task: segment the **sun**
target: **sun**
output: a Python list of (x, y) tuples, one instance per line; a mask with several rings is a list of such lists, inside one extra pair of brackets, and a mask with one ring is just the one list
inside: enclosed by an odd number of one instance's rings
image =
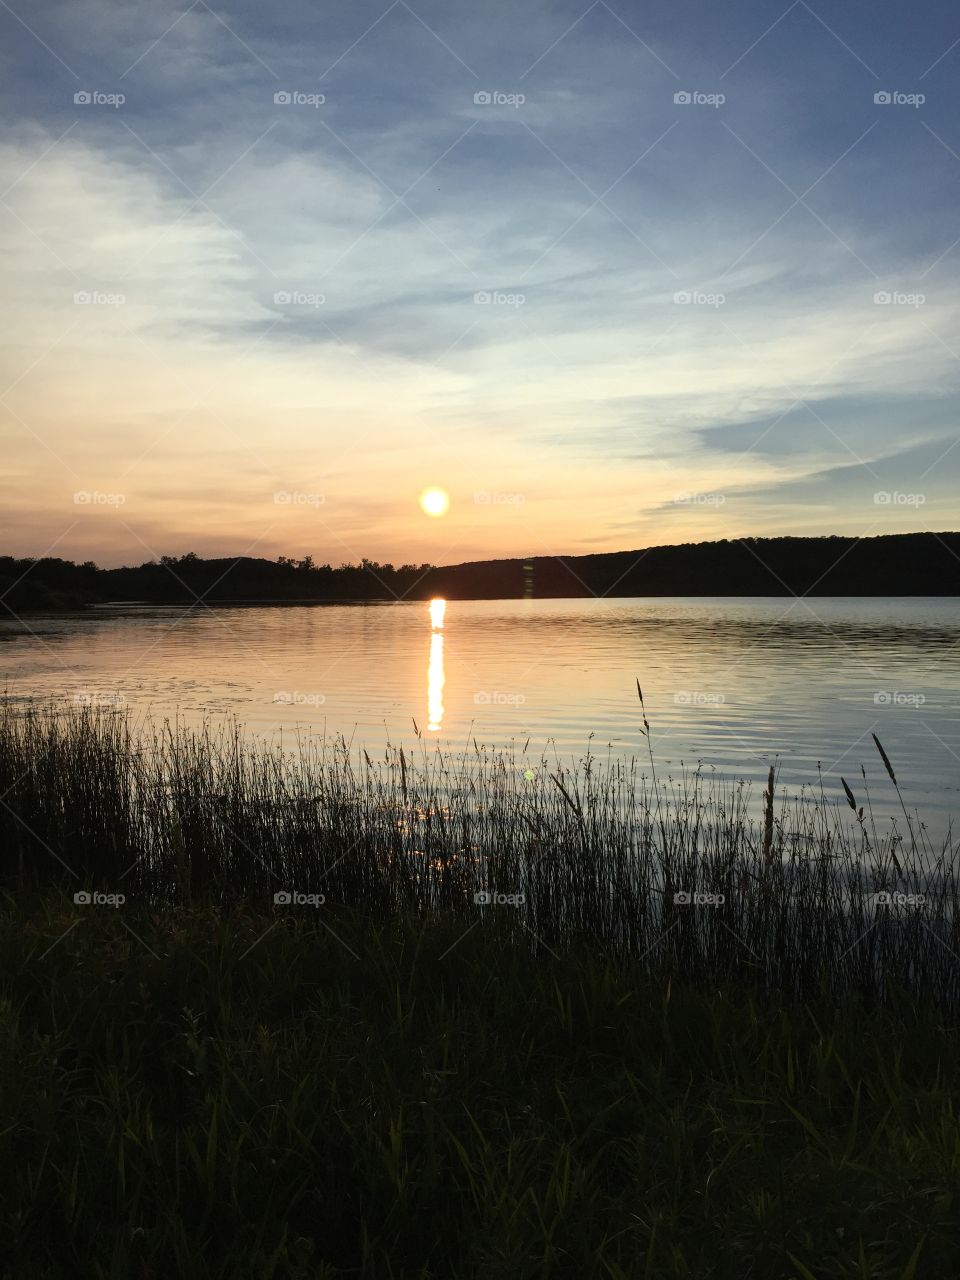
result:
[(450, 497), (446, 490), (438, 487), (429, 487), (422, 492), (419, 497), (419, 504), (425, 514), (432, 517), (440, 517), (446, 514), (450, 506)]

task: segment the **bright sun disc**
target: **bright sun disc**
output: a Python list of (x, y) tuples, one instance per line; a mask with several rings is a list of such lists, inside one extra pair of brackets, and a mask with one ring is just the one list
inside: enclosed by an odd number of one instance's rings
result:
[(421, 508), (427, 516), (438, 517), (444, 515), (448, 511), (450, 504), (449, 494), (443, 489), (438, 487), (431, 487), (426, 489), (420, 494), (419, 501)]

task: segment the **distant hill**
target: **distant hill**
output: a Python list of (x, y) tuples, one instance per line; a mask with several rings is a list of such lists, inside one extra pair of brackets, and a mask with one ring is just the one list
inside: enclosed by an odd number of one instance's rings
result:
[(31, 559), (0, 558), (0, 598), (8, 613), (71, 609), (115, 601), (184, 604), (198, 601), (223, 604), (356, 602), (427, 599), (436, 594), (453, 599), (656, 596), (911, 595), (960, 595), (960, 534), (927, 532), (869, 537), (746, 538), (566, 557), (546, 556), (472, 562), (445, 567), (383, 564), (369, 560), (337, 567), (283, 556), (275, 561), (251, 557), (202, 559), (193, 554), (110, 570), (54, 558)]
[(614, 553), (475, 562), (433, 570), (429, 582), (434, 593), (452, 598), (548, 597), (702, 595), (712, 596), (819, 595), (868, 596), (901, 595), (960, 595), (960, 533), (923, 533), (856, 538), (843, 536), (754, 538), (662, 546)]

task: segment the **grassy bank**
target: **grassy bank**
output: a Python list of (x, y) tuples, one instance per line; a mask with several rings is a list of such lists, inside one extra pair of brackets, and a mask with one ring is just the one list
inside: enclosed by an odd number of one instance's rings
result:
[(346, 1277), (523, 1280), (527, 1277), (937, 1278), (960, 1273), (960, 1141), (955, 1104), (960, 1074), (956, 1032), (916, 1002), (810, 999), (801, 1004), (760, 998), (728, 984), (654, 983), (641, 966), (612, 966), (588, 951), (528, 956), (491, 932), (410, 918), (383, 925), (343, 912), (333, 934), (311, 907), (268, 918), (238, 909), (143, 913), (90, 906), (80, 918), (73, 904), (49, 895), (0, 908), (2, 1084), (0, 1123), (0, 1251), (9, 1275), (39, 1277)]
[(231, 730), (136, 727), (110, 710), (6, 709), (0, 727), (0, 1274), (18, 1277), (314, 1277), (383, 1280), (500, 1280), (662, 1277), (799, 1280), (916, 1280), (960, 1274), (960, 1128), (957, 1117), (960, 946), (953, 848), (932, 849), (905, 802), (900, 822), (875, 821), (871, 795), (900, 800), (893, 764), (877, 743), (877, 773), (846, 784), (847, 800), (778, 794), (772, 775), (756, 805), (746, 790), (687, 773), (676, 778), (587, 757), (577, 769), (478, 749), (459, 757), (389, 751), (376, 762), (338, 742), (253, 745)]
[[(324, 920), (355, 911), (377, 925), (402, 915), (500, 933), (522, 948), (586, 946), (605, 958), (638, 961), (653, 978), (736, 982), (783, 996), (830, 991), (884, 999), (888, 987), (909, 986), (951, 1016), (960, 1014), (960, 890), (953, 848), (929, 849), (924, 829), (899, 796), (892, 764), (877, 743), (876, 774), (846, 785), (848, 803), (820, 793), (790, 797), (776, 793), (772, 772), (758, 812), (744, 788), (688, 773), (661, 779), (652, 758), (645, 770), (587, 757), (577, 768), (474, 749), (456, 758), (427, 747), (417, 761), (396, 750), (375, 761), (334, 741), (257, 745), (230, 729), (151, 728), (136, 733), (125, 716), (100, 709), (17, 712), (8, 705), (0, 716), (0, 881), (9, 891), (115, 895), (142, 909), (209, 906), (270, 911), (278, 894), (323, 896)], [(881, 788), (886, 812), (895, 794), (902, 821), (875, 821), (872, 797)]]

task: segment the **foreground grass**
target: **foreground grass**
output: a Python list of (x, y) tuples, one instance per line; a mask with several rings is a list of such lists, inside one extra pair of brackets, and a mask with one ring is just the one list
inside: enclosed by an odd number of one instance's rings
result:
[(586, 949), (556, 956), (533, 939), (507, 941), (491, 911), (477, 928), (405, 915), (378, 922), (345, 912), (178, 909), (162, 914), (76, 905), (64, 894), (0, 903), (0, 1257), (17, 1277), (370, 1277), (379, 1280), (524, 1280), (528, 1277), (769, 1277), (892, 1280), (960, 1275), (960, 1136), (955, 1103), (960, 1077), (956, 1031), (925, 1005), (811, 998), (788, 1006), (730, 983), (655, 982), (642, 966), (612, 965)]
[[(960, 866), (952, 838), (936, 849), (900, 794), (893, 767), (881, 745), (840, 801), (825, 790), (778, 796), (770, 769), (760, 818), (745, 786), (702, 776), (698, 769), (663, 778), (650, 753), (649, 768), (587, 756), (574, 767), (474, 747), (458, 755), (425, 748), (417, 761), (392, 748), (376, 761), (340, 740), (310, 739), (284, 751), (280, 744), (245, 740), (235, 724), (139, 726), (108, 710), (2, 706), (0, 710), (0, 886), (14, 893), (119, 894), (139, 910), (210, 907), (267, 911), (277, 894), (322, 894), (333, 913), (363, 913), (373, 927), (403, 916), (477, 924), (478, 895), (501, 894), (517, 903), (500, 924), (516, 945), (535, 935), (559, 954), (577, 946), (622, 962), (642, 963), (649, 980), (723, 985), (749, 977), (759, 998), (809, 998), (830, 987), (836, 1000), (869, 995), (882, 1004), (894, 988), (908, 986), (951, 1018), (960, 1019)], [(638, 734), (649, 729), (639, 704)]]

